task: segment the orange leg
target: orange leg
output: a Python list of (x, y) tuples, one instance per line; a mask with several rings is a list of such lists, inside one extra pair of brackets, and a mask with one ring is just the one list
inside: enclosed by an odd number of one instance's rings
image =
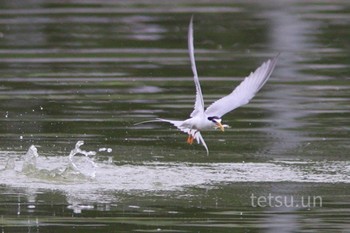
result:
[(194, 138), (195, 137), (191, 136), (190, 144), (193, 144)]
[(194, 138), (190, 133), (187, 139), (187, 143), (189, 144), (193, 144)]

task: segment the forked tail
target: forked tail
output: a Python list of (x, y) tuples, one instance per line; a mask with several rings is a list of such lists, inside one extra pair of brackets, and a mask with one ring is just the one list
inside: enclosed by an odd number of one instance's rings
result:
[(201, 131), (191, 129), (187, 127), (184, 125), (184, 121), (171, 120), (159, 118), (155, 118), (157, 119), (145, 121), (134, 124), (134, 125), (138, 125), (142, 124), (158, 122), (164, 122), (169, 123), (173, 125), (183, 132), (189, 134), (194, 138), (197, 140), (198, 144), (202, 144), (205, 148), (207, 153), (207, 155), (209, 155), (209, 151), (207, 146), (200, 132)]
[(209, 155), (209, 151), (207, 146), (200, 132), (201, 131), (197, 131), (195, 134), (195, 137), (199, 145), (200, 143), (205, 147), (207, 154), (208, 155)]
[(157, 122), (164, 122), (169, 123), (175, 126), (181, 130), (180, 128), (183, 122), (183, 121), (170, 120), (159, 118), (157, 118), (153, 120), (144, 121), (136, 123), (133, 125), (138, 125), (143, 124)]

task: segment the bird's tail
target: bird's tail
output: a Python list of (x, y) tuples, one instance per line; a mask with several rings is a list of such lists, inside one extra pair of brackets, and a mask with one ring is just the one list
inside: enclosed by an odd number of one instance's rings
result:
[(165, 119), (159, 118), (155, 118), (157, 119), (145, 121), (134, 124), (134, 125), (138, 125), (143, 124), (157, 122), (164, 122), (169, 123), (173, 125), (181, 131), (188, 134), (191, 133), (189, 128), (184, 126), (184, 121), (172, 120)]
[(188, 133), (188, 131), (184, 131), (184, 127), (183, 129), (182, 125), (184, 121), (171, 120), (159, 118), (157, 118), (153, 120), (144, 121), (136, 123), (133, 125), (138, 125), (142, 124), (158, 122), (164, 122), (169, 123), (173, 125), (182, 131)]
[(159, 118), (157, 118), (153, 120), (144, 121), (133, 124), (135, 125), (139, 125), (148, 123), (159, 122), (164, 122), (163, 119)]
[(200, 144), (200, 143), (205, 147), (207, 154), (208, 155), (209, 155), (209, 151), (207, 146), (200, 132), (201, 131), (197, 131), (194, 136), (195, 136), (196, 139), (198, 144)]
[(133, 125), (138, 125), (143, 124), (157, 122), (164, 122), (169, 123), (173, 125), (183, 132), (191, 135), (196, 139), (198, 144), (202, 144), (205, 148), (207, 153), (207, 155), (209, 155), (209, 151), (207, 146), (199, 130), (192, 130), (184, 125), (184, 121), (172, 120), (165, 119), (159, 118), (157, 118), (153, 120), (143, 121), (135, 124)]

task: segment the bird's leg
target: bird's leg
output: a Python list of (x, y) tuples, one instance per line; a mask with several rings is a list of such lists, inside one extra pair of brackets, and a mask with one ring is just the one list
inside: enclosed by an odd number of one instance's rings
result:
[(188, 134), (187, 141), (188, 144), (191, 144), (191, 139), (192, 135), (190, 134)]
[(187, 143), (192, 145), (194, 140), (194, 135), (192, 135), (192, 130), (191, 130), (187, 133), (189, 134), (187, 139)]
[(190, 144), (193, 144), (194, 138), (191, 134), (190, 140)]
[(189, 135), (187, 141), (188, 144), (193, 144), (194, 139), (196, 138), (196, 133), (197, 135), (198, 130), (194, 130), (194, 132), (193, 134), (190, 130)]
[(193, 144), (194, 138), (190, 132), (187, 139), (187, 143), (189, 144)]

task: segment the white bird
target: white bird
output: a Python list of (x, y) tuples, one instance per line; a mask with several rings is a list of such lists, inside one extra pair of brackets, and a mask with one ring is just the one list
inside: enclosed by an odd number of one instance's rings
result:
[(188, 32), (188, 45), (189, 53), (196, 91), (196, 98), (193, 112), (190, 114), (190, 118), (184, 121), (176, 120), (171, 120), (159, 118), (155, 120), (140, 122), (135, 125), (152, 122), (166, 122), (173, 125), (183, 132), (188, 134), (187, 143), (192, 144), (195, 138), (199, 144), (202, 143), (209, 155), (208, 148), (201, 134), (201, 131), (216, 128), (222, 131), (230, 126), (221, 123), (221, 117), (227, 113), (239, 107), (248, 103), (263, 86), (269, 78), (275, 67), (278, 55), (264, 63), (247, 77), (228, 95), (214, 102), (205, 111), (203, 97), (199, 81), (195, 62), (193, 40), (193, 16), (190, 21)]

